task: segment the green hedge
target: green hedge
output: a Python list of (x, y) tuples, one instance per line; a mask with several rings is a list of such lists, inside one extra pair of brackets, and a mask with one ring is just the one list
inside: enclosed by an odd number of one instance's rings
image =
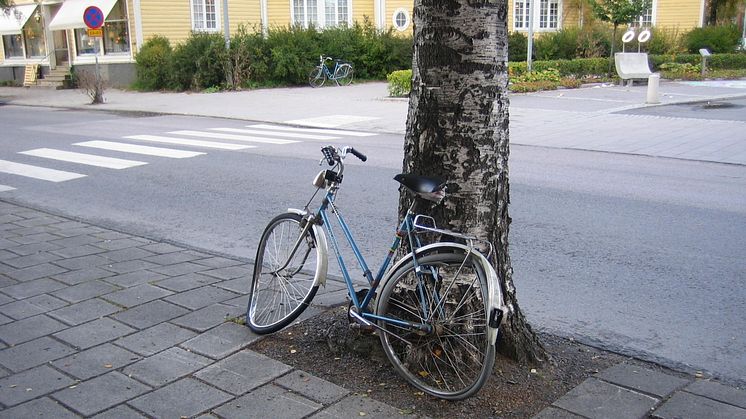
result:
[(412, 83), (412, 69), (407, 70), (401, 70), (395, 71), (387, 75), (388, 87), (390, 96), (395, 97), (403, 97), (410, 94)]

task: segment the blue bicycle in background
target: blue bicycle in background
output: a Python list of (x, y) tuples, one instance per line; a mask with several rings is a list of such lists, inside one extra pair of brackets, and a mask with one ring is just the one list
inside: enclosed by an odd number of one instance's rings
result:
[[(256, 333), (263, 334), (275, 332), (288, 325), (304, 311), (327, 278), (328, 258), (328, 242), (332, 245), (351, 299), (348, 313), (352, 324), (378, 333), (386, 355), (399, 374), (417, 388), (434, 396), (451, 400), (459, 400), (473, 395), (485, 384), (494, 364), (497, 333), (506, 310), (497, 276), (488, 258), (492, 253), (491, 245), (474, 237), (437, 228), (432, 217), (415, 214), (415, 208), (423, 203), (439, 203), (445, 198), (445, 182), (436, 178), (405, 174), (398, 175), (394, 178), (415, 196), (375, 277), (371, 272), (336, 204), (336, 198), (343, 179), (345, 158), (351, 154), (366, 162), (367, 157), (351, 147), (322, 147), (323, 160), (331, 167), (320, 172), (313, 181), (316, 191), (304, 209), (291, 209), (271, 220), (261, 236), (250, 286), (246, 324)], [(333, 220), (343, 233), (367, 282), (367, 289), (355, 289), (332, 227)], [(388, 268), (403, 242), (410, 251)], [(308, 209), (321, 189), (326, 191), (316, 211)], [(423, 244), (424, 238), (440, 238), (430, 244)], [(460, 242), (441, 241), (443, 237), (451, 237)]]
[[(346, 86), (352, 83), (353, 75), (353, 68), (351, 64), (342, 60), (322, 56), (320, 58), (320, 63), (309, 73), (309, 84), (313, 87), (321, 87), (327, 79), (333, 81), (339, 86)], [(325, 63), (328, 61), (334, 61), (334, 66), (330, 71), (330, 67)]]

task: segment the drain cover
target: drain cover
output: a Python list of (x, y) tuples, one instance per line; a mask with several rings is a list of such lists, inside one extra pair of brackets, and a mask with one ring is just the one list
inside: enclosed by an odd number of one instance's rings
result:
[(732, 103), (726, 102), (705, 102), (701, 107), (705, 109), (715, 109), (732, 108), (737, 107), (739, 106)]

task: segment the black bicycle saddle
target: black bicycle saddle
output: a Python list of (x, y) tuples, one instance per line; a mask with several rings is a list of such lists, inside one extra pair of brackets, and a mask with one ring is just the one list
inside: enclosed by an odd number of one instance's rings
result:
[(428, 200), (438, 202), (442, 200), (445, 196), (445, 191), (446, 181), (439, 178), (423, 176), (411, 174), (399, 174), (394, 177), (394, 179), (406, 188), (421, 197)]

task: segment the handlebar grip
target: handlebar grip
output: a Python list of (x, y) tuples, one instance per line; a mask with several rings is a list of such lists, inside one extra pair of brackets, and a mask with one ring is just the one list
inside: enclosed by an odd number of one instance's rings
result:
[(329, 166), (333, 166), (335, 163), (335, 158), (336, 152), (333, 147), (329, 146), (321, 148), (322, 153), (326, 160), (329, 165)]
[(367, 156), (366, 156), (358, 151), (351, 147), (350, 146), (349, 152), (354, 155), (362, 161), (364, 162), (367, 161)]

